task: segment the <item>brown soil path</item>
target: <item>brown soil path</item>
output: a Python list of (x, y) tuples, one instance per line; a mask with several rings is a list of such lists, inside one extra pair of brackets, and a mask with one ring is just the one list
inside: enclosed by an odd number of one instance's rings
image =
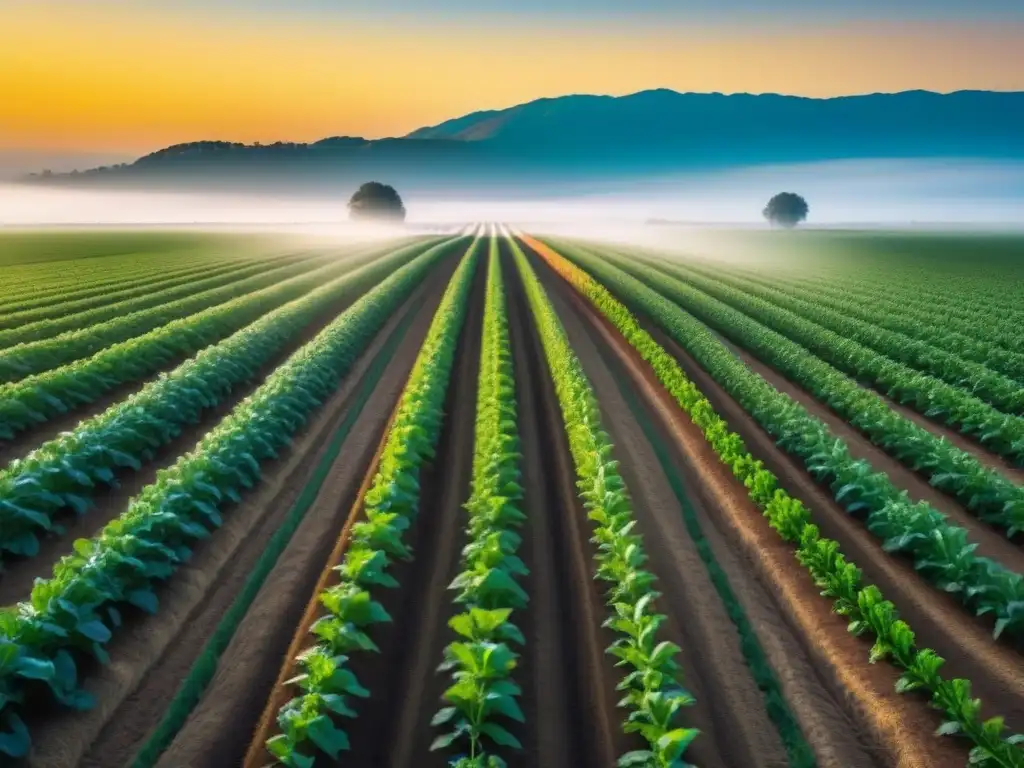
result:
[[(644, 394), (654, 380), (650, 375), (637, 379), (636, 372), (644, 370), (642, 361), (609, 326), (592, 314), (576, 296), (566, 302), (574, 308), (609, 373), (593, 377), (600, 382), (602, 402), (608, 402), (610, 407), (629, 408), (632, 416), (645, 418), (655, 432), (659, 448), (667, 455), (671, 474), (683, 481), (686, 497), (677, 503), (689, 505), (696, 515), (703, 536), (720, 568), (724, 571), (738, 603), (748, 619), (775, 675), (786, 703), (795, 717), (821, 768), (839, 768), (882, 765), (872, 753), (876, 748), (861, 727), (846, 711), (843, 693), (819, 674), (797, 631), (787, 623), (777, 604), (770, 584), (762, 581), (747, 554), (735, 546), (735, 533), (722, 525), (723, 507), (742, 510), (747, 515), (759, 513), (707, 449), (694, 442), (682, 444)], [(707, 478), (709, 471), (730, 482), (728, 496), (710, 491)], [(607, 374), (613, 374), (618, 392), (611, 389)], [(647, 434), (648, 452), (656, 445)], [(689, 436), (704, 442), (699, 434)]]
[[(443, 290), (444, 274), (455, 268), (453, 259), (439, 268), (432, 279), (423, 283), (402, 312), (395, 314), (334, 396), (321, 409), (278, 462), (266, 469), (261, 485), (238, 506), (227, 513), (223, 527), (198, 546), (191, 561), (159, 590), (160, 610), (155, 616), (133, 617), (109, 649), (114, 662), (90, 677), (85, 686), (97, 697), (98, 706), (85, 714), (61, 713), (31, 726), (36, 739), (31, 764), (51, 768), (90, 764), (106, 766), (128, 761), (160, 716), (210, 634), (243, 585), (250, 570), (318, 463), (317, 459), (345, 416), (354, 391), (386, 340), (400, 323), (404, 313), (420, 305), (420, 319), (428, 319)], [(379, 386), (380, 394), (364, 409), (371, 431), (375, 413), (382, 427), (390, 407), (387, 399), (405, 379), (402, 367), (412, 362), (398, 355)], [(297, 547), (322, 545), (322, 541), (311, 542), (310, 527), (323, 522), (312, 510), (292, 543)], [(374, 431), (354, 435), (355, 442), (341, 454), (350, 458), (376, 440)], [(363, 468), (354, 464), (347, 470), (350, 482), (357, 482)], [(275, 605), (276, 612), (287, 612), (288, 605)], [(417, 323), (409, 335), (419, 333)], [(301, 571), (305, 566), (289, 561)], [(117, 723), (105, 732), (107, 723)]]
[(64, 533), (41, 539), (39, 553), (33, 558), (7, 558), (0, 573), (0, 605), (9, 605), (28, 597), (36, 577), (49, 576), (55, 563), (68, 553), (77, 538), (92, 537), (127, 508), (128, 502), (146, 486), (154, 482), (160, 471), (175, 464), (180, 456), (194, 447), (202, 437), (228, 415), (238, 404), (255, 391), (274, 370), (292, 354), (312, 339), (359, 298), (350, 296), (347, 300), (336, 302), (321, 313), (288, 344), (263, 365), (248, 382), (241, 383), (215, 407), (205, 410), (197, 423), (184, 425), (180, 434), (169, 443), (159, 448), (150, 460), (142, 459), (144, 465), (137, 471), (125, 467), (115, 473), (119, 486), (98, 489), (93, 499), (94, 505), (83, 515), (63, 514), (58, 521), (65, 528)]

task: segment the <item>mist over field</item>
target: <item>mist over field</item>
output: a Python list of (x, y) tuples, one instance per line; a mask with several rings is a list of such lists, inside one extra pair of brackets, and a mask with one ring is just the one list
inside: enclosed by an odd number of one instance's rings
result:
[[(516, 222), (540, 228), (583, 228), (594, 235), (621, 227), (633, 228), (651, 219), (691, 225), (766, 226), (759, 213), (770, 196), (782, 190), (799, 192), (812, 208), (806, 227), (969, 227), (1018, 228), (1024, 225), (1024, 161), (918, 160), (853, 160), (787, 165), (766, 165), (708, 172), (586, 182), (542, 183), (532, 188), (514, 184), (503, 190), (492, 182), (483, 190), (466, 183), (453, 186), (444, 179), (402, 190), (411, 225), (489, 220)], [(0, 226), (94, 225), (228, 225), (272, 227), (347, 226), (346, 194), (242, 193), (132, 189), (90, 189), (85, 187), (0, 184)]]

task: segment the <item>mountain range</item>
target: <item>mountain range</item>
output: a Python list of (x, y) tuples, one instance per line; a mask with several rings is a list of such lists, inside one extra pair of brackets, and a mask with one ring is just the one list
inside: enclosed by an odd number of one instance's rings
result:
[(68, 174), (33, 175), (35, 183), (122, 184), (316, 190), (347, 188), (370, 177), (413, 188), (465, 188), (467, 184), (499, 187), (520, 183), (570, 183), (742, 166), (864, 158), (951, 158), (1024, 159), (1024, 92), (961, 91), (945, 94), (923, 91), (822, 98), (776, 95), (680, 93), (659, 88), (621, 97), (578, 95), (541, 99), (506, 109), (472, 113), (396, 138), (371, 140), (355, 137), (334, 137), (308, 144), (280, 142), (268, 145), (205, 141), (170, 146), (129, 163)]

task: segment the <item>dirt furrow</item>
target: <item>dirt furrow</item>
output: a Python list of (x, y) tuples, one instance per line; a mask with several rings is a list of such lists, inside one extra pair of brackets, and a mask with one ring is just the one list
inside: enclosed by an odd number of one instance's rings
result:
[[(363, 467), (355, 458), (369, 451), (391, 408), (387, 397), (395, 397), (410, 364), (408, 349), (417, 348), (416, 335), (422, 333), (455, 263), (445, 262), (411, 297), (404, 310), (393, 316), (334, 396), (319, 411), (278, 462), (266, 469), (260, 486), (225, 516), (225, 525), (197, 547), (190, 562), (159, 590), (160, 609), (155, 616), (132, 616), (110, 647), (112, 665), (94, 671), (85, 685), (96, 697), (99, 705), (89, 712), (51, 714), (34, 726), (35, 744), (31, 764), (51, 768), (81, 765), (125, 764), (154, 726), (224, 612), (230, 607), (267, 543), (305, 487), (322, 454), (343, 421), (364, 378), (408, 311), (418, 311), (401, 354), (395, 354), (359, 420), (368, 430), (357, 433), (341, 454), (347, 460), (336, 481), (347, 487), (358, 483)], [(293, 608), (288, 599), (296, 590), (292, 580), (309, 579), (306, 559), (291, 554), (275, 571), (281, 584), (271, 615), (286, 614)], [(291, 546), (292, 550), (330, 546), (330, 538), (323, 535), (326, 514), (317, 509), (309, 511)], [(250, 642), (257, 647), (274, 633), (272, 627), (262, 626)], [(248, 646), (236, 656), (227, 655), (229, 669), (247, 659)], [(258, 601), (255, 608), (266, 616), (270, 606)], [(230, 707), (242, 709), (244, 700), (231, 702)], [(243, 667), (247, 676), (255, 676), (253, 667)], [(294, 620), (286, 632), (294, 632)]]

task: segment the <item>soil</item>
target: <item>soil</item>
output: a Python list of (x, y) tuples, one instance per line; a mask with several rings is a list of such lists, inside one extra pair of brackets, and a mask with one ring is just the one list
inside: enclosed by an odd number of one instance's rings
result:
[(461, 509), (470, 492), (476, 400), (487, 266), (486, 259), (479, 259), (446, 397), (443, 426), (434, 460), (425, 470), (421, 490), (421, 507), (408, 537), (415, 558), (392, 571), (401, 588), (383, 596), (383, 605), (394, 621), (379, 633), (381, 654), (353, 656), (353, 671), (372, 696), (359, 704), (358, 726), (350, 729), (351, 749), (338, 764), (368, 766), (422, 766), (426, 768), (443, 768), (447, 763), (442, 754), (428, 750), (439, 731), (429, 723), (442, 704), (441, 693), (451, 684), (446, 675), (436, 672), (445, 645), (455, 638), (446, 623), (456, 610), (448, 586), (457, 573), (466, 513)]
[[(141, 617), (124, 627), (109, 649), (114, 663), (89, 679), (85, 687), (98, 699), (98, 706), (86, 713), (62, 713), (33, 725), (34, 749), (30, 765), (50, 767), (125, 764), (157, 722), (224, 612), (229, 608), (268, 541), (305, 486), (322, 453), (344, 417), (363, 376), (405, 313), (399, 311), (388, 323), (344, 383), (278, 461), (266, 468), (260, 487), (226, 515), (224, 526), (196, 549), (190, 562), (159, 590), (160, 610), (156, 615)], [(394, 399), (411, 363), (407, 356), (395, 355), (365, 412), (369, 421), (361, 421), (368, 430), (358, 431), (342, 453), (349, 460), (374, 442), (373, 415), (377, 415), (380, 429)], [(440, 297), (446, 271), (449, 275), (455, 264), (447, 262), (411, 296), (405, 312), (420, 306), (405, 349), (417, 348), (416, 334), (425, 332), (426, 322)], [(295, 539), (310, 547), (309, 527), (322, 519), (314, 511), (308, 514)], [(347, 473), (357, 483), (362, 467), (354, 464)], [(272, 613), (288, 613), (288, 601), (273, 607)], [(257, 602), (260, 611), (271, 607)]]
[[(289, 343), (257, 370), (251, 379), (240, 384), (215, 407), (205, 410), (197, 423), (184, 425), (180, 434), (173, 440), (157, 449), (154, 456), (136, 471), (126, 467), (116, 472), (117, 486), (100, 489), (93, 499), (94, 505), (82, 515), (60, 515), (57, 520), (64, 528), (63, 534), (47, 536), (40, 541), (39, 553), (31, 558), (7, 557), (0, 573), (0, 605), (11, 605), (27, 597), (37, 577), (50, 574), (55, 563), (70, 552), (74, 541), (79, 538), (92, 537), (127, 508), (128, 502), (145, 487), (154, 482), (160, 471), (174, 465), (180, 456), (192, 449), (205, 435), (263, 383), (264, 379), (292, 354), (312, 339), (335, 318), (353, 304), (358, 297), (350, 297), (343, 301), (336, 302), (322, 312)], [(75, 423), (82, 418), (81, 412), (69, 417)], [(127, 390), (142, 388), (139, 383), (121, 388)]]
[[(532, 572), (523, 584), (532, 598), (528, 607), (513, 616), (528, 640), (515, 678), (522, 688), (526, 723), (508, 725), (525, 749), (504, 754), (512, 768), (543, 765), (613, 766), (621, 753), (641, 745), (620, 732), (615, 685), (620, 678), (604, 649), (612, 639), (600, 626), (605, 612), (593, 575), (585, 514), (576, 501), (571, 460), (555, 396), (514, 270), (506, 262), (511, 340), (516, 374), (528, 522), (524, 525), (521, 555)], [(485, 268), (480, 269), (450, 387), (448, 413), (434, 464), (424, 475), (423, 508), (410, 534), (416, 559), (399, 565), (393, 572), (402, 587), (380, 597), (395, 623), (374, 635), (382, 653), (360, 658), (353, 667), (357, 677), (374, 695), (364, 704), (360, 702), (358, 726), (348, 729), (352, 746), (341, 762), (345, 765), (442, 768), (452, 756), (428, 749), (439, 732), (429, 722), (441, 704), (441, 694), (451, 681), (436, 670), (445, 644), (454, 638), (446, 623), (456, 609), (447, 586), (457, 571), (464, 526), (462, 505), (469, 496)], [(272, 715), (290, 694), (275, 691), (261, 721), (264, 728), (256, 734), (244, 765), (253, 768), (266, 762), (261, 743), (272, 730)], [(297, 634), (292, 651), (307, 644)], [(277, 679), (286, 679), (293, 671), (286, 668)], [(172, 766), (169, 752), (161, 765)]]
[(701, 734), (687, 753), (687, 759), (703, 768), (737, 766), (783, 767), (789, 764), (776, 728), (768, 718), (764, 702), (740, 648), (740, 637), (717, 594), (684, 523), (681, 508), (651, 446), (622, 397), (594, 339), (590, 336), (575, 304), (568, 301), (568, 288), (537, 260), (533, 261), (601, 404), (603, 423), (612, 438), (622, 474), (633, 500), (637, 523), (661, 593), (661, 608), (670, 617), (662, 627), (663, 636), (683, 648), (678, 658), (683, 671), (681, 683), (696, 697), (696, 704), (683, 713), (681, 720), (687, 726), (700, 728)]

